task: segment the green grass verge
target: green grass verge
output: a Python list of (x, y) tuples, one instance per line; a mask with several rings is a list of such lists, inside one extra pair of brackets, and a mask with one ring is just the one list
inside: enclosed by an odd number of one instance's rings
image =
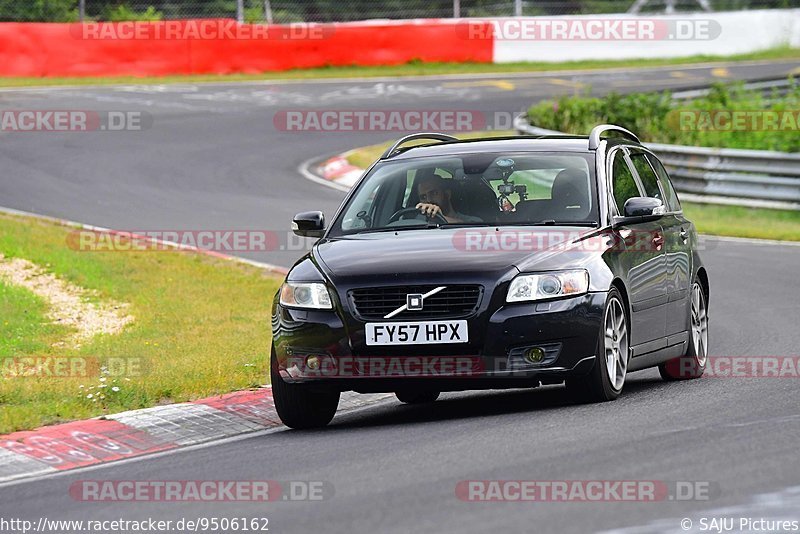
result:
[(140, 365), (140, 371), (109, 379), (121, 389), (101, 403), (86, 400), (85, 390), (101, 385), (98, 376), (65, 378), (0, 376), (0, 433), (160, 404), (184, 401), (264, 385), (268, 380), (268, 361), (270, 341), (270, 305), (281, 279), (256, 268), (198, 254), (174, 251), (110, 252), (80, 252), (67, 247), (68, 228), (34, 219), (0, 215), (0, 252), (9, 257), (25, 258), (76, 285), (97, 292), (97, 297), (130, 303), (130, 312), (136, 320), (120, 334), (99, 336), (78, 349), (56, 349), (51, 344), (64, 334), (63, 328), (47, 324), (45, 304), (22, 288), (0, 286), (1, 335), (0, 358), (34, 356), (97, 358), (102, 364), (112, 359)]
[(686, 217), (694, 222), (699, 232), (712, 235), (795, 241), (800, 241), (800, 211), (764, 209), (682, 202), (682, 206)]
[(759, 52), (730, 56), (697, 55), (685, 58), (663, 59), (609, 60), (576, 61), (555, 63), (537, 62), (525, 62), (501, 64), (477, 63), (426, 63), (415, 61), (400, 65), (367, 67), (363, 66), (338, 66), (249, 74), (152, 76), (148, 77), (122, 76), (98, 77), (0, 77), (0, 87), (77, 85), (139, 84), (255, 81), (262, 80), (299, 80), (333, 78), (400, 76), (449, 75), (486, 73), (500, 75), (506, 73), (545, 72), (564, 70), (617, 68), (632, 68), (685, 65), (709, 62), (794, 59), (800, 57), (800, 49), (782, 47)]
[(27, 289), (7, 284), (0, 281), (0, 357), (9, 357), (20, 354), (40, 354), (48, 349), (54, 343), (65, 337), (68, 333), (65, 327), (50, 323), (46, 318), (47, 308), (46, 303)]
[[(778, 210), (682, 202), (685, 215), (694, 222), (700, 233), (723, 236), (781, 240), (800, 241), (800, 211)], [(346, 157), (350, 163), (361, 168), (366, 168), (377, 159), (390, 144), (389, 142), (354, 149)], [(457, 136), (464, 139), (477, 137), (509, 135), (513, 132), (501, 132), (476, 132)]]

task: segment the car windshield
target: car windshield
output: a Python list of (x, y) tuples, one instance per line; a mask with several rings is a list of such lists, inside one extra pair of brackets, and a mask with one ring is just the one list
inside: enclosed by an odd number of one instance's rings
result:
[(331, 236), (365, 232), (457, 226), (559, 224), (577, 224), (596, 225), (598, 220), (593, 162), (593, 154), (559, 153), (483, 153), (438, 157), (415, 158), (381, 162), (372, 169), (332, 226)]

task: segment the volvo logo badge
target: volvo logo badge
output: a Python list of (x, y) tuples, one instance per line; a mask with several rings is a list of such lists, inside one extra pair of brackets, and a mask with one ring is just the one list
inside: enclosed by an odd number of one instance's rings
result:
[(419, 311), (423, 309), (423, 294), (407, 294), (406, 309), (410, 311)]
[(385, 319), (389, 319), (406, 310), (413, 311), (419, 311), (423, 309), (423, 303), (424, 299), (445, 289), (447, 286), (439, 286), (426, 293), (422, 294), (417, 293), (407, 294), (406, 303), (393, 311), (384, 316)]

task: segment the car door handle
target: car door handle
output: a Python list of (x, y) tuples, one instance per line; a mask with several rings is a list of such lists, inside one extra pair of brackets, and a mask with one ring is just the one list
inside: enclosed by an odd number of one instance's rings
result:
[(664, 238), (662, 234), (658, 233), (652, 238), (652, 242), (656, 250), (661, 250), (662, 247), (664, 243)]
[(686, 244), (688, 241), (688, 232), (683, 228), (681, 228), (680, 232), (680, 236), (684, 244)]

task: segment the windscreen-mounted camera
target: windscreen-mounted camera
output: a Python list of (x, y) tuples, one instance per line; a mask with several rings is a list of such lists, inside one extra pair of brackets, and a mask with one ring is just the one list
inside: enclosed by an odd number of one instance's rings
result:
[(515, 170), (515, 163), (513, 159), (509, 158), (504, 158), (496, 161), (495, 165), (500, 172), (503, 183), (498, 185), (497, 188), (499, 194), (498, 199), (498, 204), (501, 210), (505, 211), (509, 205), (514, 206), (508, 197), (515, 193), (519, 196), (519, 201), (527, 200), (527, 187), (523, 184), (517, 185), (512, 181), (508, 180)]

